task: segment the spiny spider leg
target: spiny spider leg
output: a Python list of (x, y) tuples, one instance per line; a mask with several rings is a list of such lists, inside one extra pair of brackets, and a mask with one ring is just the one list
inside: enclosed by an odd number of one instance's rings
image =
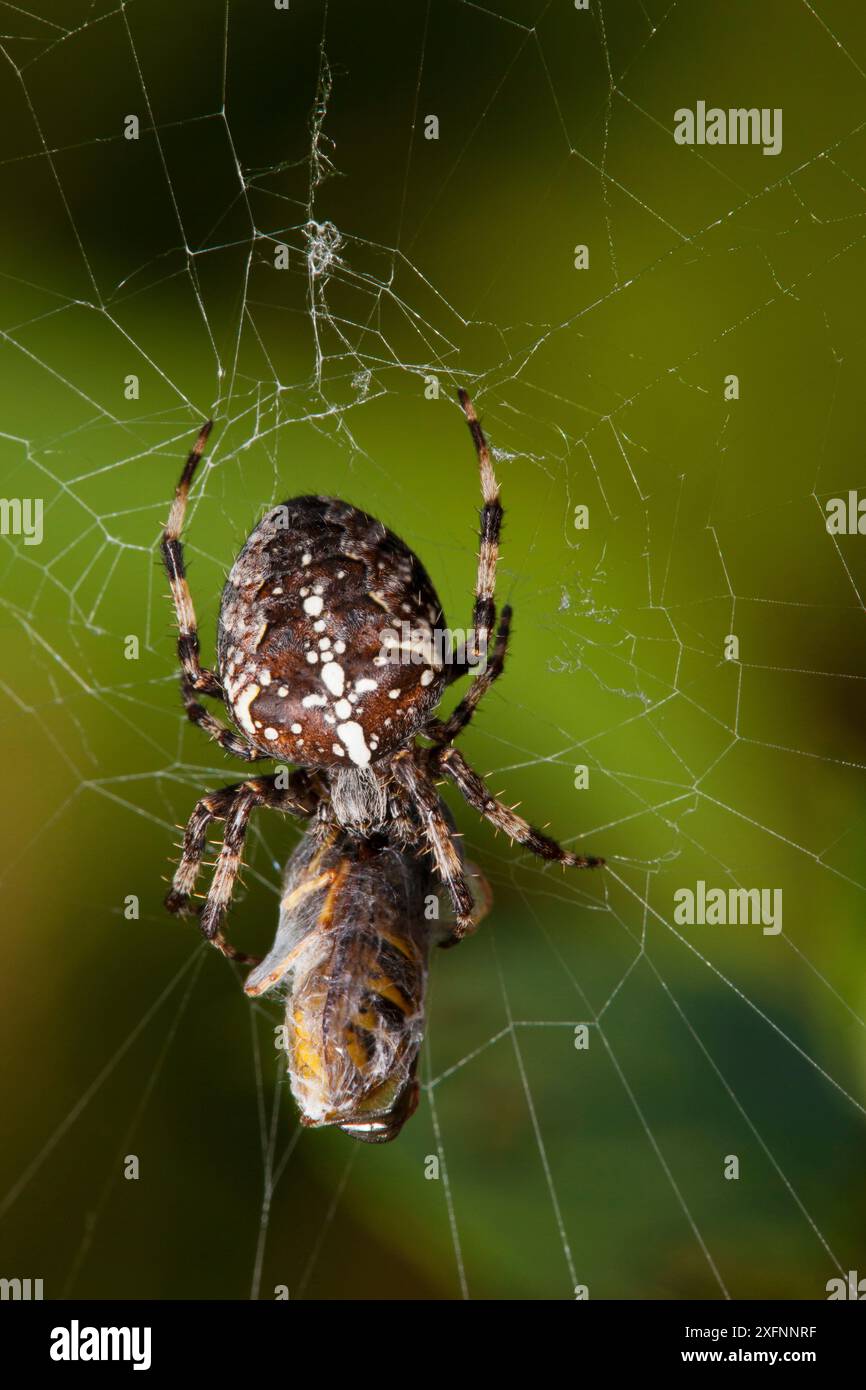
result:
[(489, 447), (471, 401), (466, 391), (461, 389), (458, 394), (475, 446), (479, 464), (483, 504), (480, 513), (480, 543), (472, 624), (474, 631), (474, 649), (468, 651), (466, 661), (454, 665), (451, 670), (449, 683), (468, 673), (476, 662), (479, 653), (486, 653), (491, 631), (495, 620), (495, 583), (503, 510), (499, 500), (499, 490), (492, 463)]
[(212, 421), (208, 421), (202, 426), (195, 444), (188, 456), (176, 490), (162, 539), (161, 550), (171, 589), (179, 630), (177, 649), (183, 674), (192, 689), (206, 695), (222, 697), (222, 689), (215, 673), (201, 667), (199, 643), (195, 613), (188, 585), (180, 536), (183, 525), (191, 483), (212, 428)]
[[(461, 929), (454, 927), (449, 934), (437, 943), (440, 949), (449, 949), (460, 943), (466, 934), (474, 933), (492, 908), (494, 899), (492, 888), (488, 880), (476, 864), (467, 861), (465, 868), (467, 875), (476, 886), (475, 903), (470, 923)], [(446, 922), (445, 927), (452, 925)]]
[(185, 829), (181, 856), (165, 904), (169, 911), (182, 916), (192, 911), (190, 900), (205, 853), (207, 829), (213, 820), (225, 820), (224, 838), (206, 899), (198, 914), (201, 931), (225, 955), (240, 962), (257, 963), (259, 958), (239, 952), (223, 938), (221, 927), (241, 865), (241, 855), (249, 817), (255, 806), (266, 806), (303, 817), (311, 816), (317, 803), (308, 774), (302, 770), (291, 773), (286, 789), (276, 787), (276, 775), (235, 784), (205, 796), (196, 804)]
[(461, 938), (471, 927), (475, 905), (460, 854), (455, 843), (453, 830), (448, 823), (442, 802), (427, 775), (415, 762), (412, 752), (407, 750), (396, 754), (392, 761), (392, 770), (420, 818), (440, 879), (448, 893), (455, 911), (456, 921), (454, 935)]
[(554, 840), (516, 814), (490, 792), (482, 778), (472, 769), (457, 749), (451, 745), (432, 751), (432, 764), (451, 778), (469, 804), (478, 811), (494, 826), (541, 858), (560, 862), (567, 867), (590, 868), (603, 866), (605, 862), (602, 858), (577, 855), (564, 849)]
[(258, 752), (242, 734), (230, 729), (206, 710), (195, 697), (199, 694), (222, 699), (222, 687), (216, 673), (200, 665), (200, 647), (195, 613), (186, 575), (183, 550), (180, 539), (191, 483), (212, 428), (212, 421), (207, 421), (202, 427), (181, 475), (161, 542), (161, 553), (170, 584), (179, 630), (177, 649), (181, 668), (181, 693), (187, 716), (227, 751), (246, 761), (263, 760), (267, 755)]
[(185, 827), (180, 859), (173, 876), (171, 888), (165, 897), (165, 907), (174, 915), (187, 915), (196, 910), (190, 905), (190, 898), (195, 888), (206, 847), (206, 832), (212, 821), (222, 819), (228, 814), (242, 784), (236, 784), (207, 794), (196, 803)]
[(503, 671), (510, 631), (512, 608), (506, 605), (502, 611), (495, 644), (483, 674), (477, 676), (464, 697), (446, 721), (432, 719), (422, 732), (439, 744), (451, 743), (469, 723), (480, 700)]

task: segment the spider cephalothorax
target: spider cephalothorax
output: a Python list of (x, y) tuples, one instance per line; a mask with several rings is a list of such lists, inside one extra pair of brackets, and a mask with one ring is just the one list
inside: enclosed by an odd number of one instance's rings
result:
[[(212, 426), (204, 425), (179, 482), (161, 546), (178, 618), (182, 693), (187, 714), (227, 751), (249, 762), (274, 759), (294, 763), (296, 771), (247, 780), (202, 797), (189, 820), (167, 904), (171, 912), (188, 913), (212, 820), (226, 823), (211, 884), (199, 914), (201, 930), (227, 957), (260, 965), (246, 981), (249, 994), (288, 988), (289, 1075), (306, 1124), (339, 1126), (358, 1139), (393, 1139), (417, 1101), (416, 1063), (422, 1035), (427, 953), (431, 941), (451, 945), (477, 924), (491, 897), (481, 875), (465, 863), (452, 820), (435, 787), (444, 775), (489, 822), (540, 857), (574, 867), (592, 867), (604, 861), (568, 852), (497, 799), (453, 745), (484, 694), (502, 672), (510, 630), (511, 608), (503, 608), (492, 648), (496, 567), (502, 511), (489, 449), (471, 402), (459, 393), (478, 456), (483, 496), (476, 591), (469, 645), (451, 642), (436, 593), (419, 558), (381, 523), (347, 503), (329, 497), (301, 496), (270, 510), (251, 534), (231, 569), (221, 602), (216, 673), (200, 665), (198, 634), (179, 539), (191, 482)], [(226, 940), (221, 929), (240, 867), (247, 820), (258, 805), (306, 818), (310, 828), (288, 865), (276, 942), (264, 963), (238, 952)], [(451, 715), (442, 721), (433, 712), (448, 684), (472, 671), (475, 679)], [(449, 896), (454, 922), (441, 926), (428, 910), (429, 888), (438, 883)], [(227, 727), (201, 704), (201, 696), (223, 700), (235, 727)]]

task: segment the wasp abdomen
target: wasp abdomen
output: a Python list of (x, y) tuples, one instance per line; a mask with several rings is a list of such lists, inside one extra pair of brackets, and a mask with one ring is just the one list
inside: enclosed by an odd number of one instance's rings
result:
[(377, 1143), (395, 1137), (417, 1102), (416, 1065), (423, 1034), (430, 930), (423, 913), (424, 897), (432, 883), (428, 865), (389, 846), (378, 850), (333, 830), (321, 841), (311, 832), (290, 860), (286, 876), (279, 931), (273, 950), (246, 982), (249, 994), (262, 993), (290, 979), (287, 1004), (287, 1049), (291, 1087), (306, 1126), (337, 1125), (356, 1137)]

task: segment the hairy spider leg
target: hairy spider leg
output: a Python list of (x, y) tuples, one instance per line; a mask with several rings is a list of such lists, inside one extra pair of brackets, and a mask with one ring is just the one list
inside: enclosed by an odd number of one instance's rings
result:
[(200, 664), (200, 646), (195, 612), (188, 584), (180, 535), (185, 515), (191, 483), (212, 428), (212, 421), (207, 421), (202, 427), (187, 460), (178, 483), (161, 543), (161, 551), (171, 590), (179, 631), (177, 647), (181, 670), (181, 695), (188, 718), (200, 727), (225, 750), (246, 761), (266, 760), (267, 755), (256, 750), (244, 735), (228, 727), (210, 713), (195, 697), (202, 695), (222, 699), (223, 691), (217, 675)]
[(479, 657), (486, 654), (491, 632), (495, 621), (495, 596), (496, 574), (503, 514), (489, 447), (473, 405), (466, 391), (461, 389), (458, 394), (474, 444), (478, 460), (482, 494), (482, 507), (480, 511), (479, 550), (472, 624), (474, 635), (473, 648), (468, 651), (465, 661), (454, 665), (450, 679), (455, 680), (468, 673), (478, 662)]
[(278, 774), (237, 783), (205, 796), (198, 801), (185, 828), (181, 857), (164, 904), (175, 915), (185, 915), (193, 911), (190, 901), (204, 857), (207, 829), (214, 820), (225, 821), (223, 841), (206, 898), (198, 913), (201, 932), (225, 955), (240, 962), (256, 964), (260, 958), (239, 952), (225, 940), (221, 929), (241, 866), (242, 850), (249, 818), (254, 807), (264, 806), (306, 818), (315, 812), (316, 800), (308, 774), (301, 769), (290, 774), (287, 787), (277, 787)]
[(591, 868), (604, 866), (605, 860), (599, 857), (577, 855), (562, 848), (557, 841), (532, 825), (493, 795), (482, 778), (471, 767), (459, 751), (451, 745), (434, 751), (433, 763), (453, 781), (467, 802), (497, 829), (502, 830), (513, 840), (529, 849), (532, 853), (543, 859), (560, 862), (566, 867)]
[(466, 694), (445, 721), (431, 720), (422, 732), (439, 744), (451, 743), (470, 722), (479, 702), (502, 673), (511, 629), (512, 608), (507, 605), (503, 608), (492, 654), (483, 673), (475, 678)]

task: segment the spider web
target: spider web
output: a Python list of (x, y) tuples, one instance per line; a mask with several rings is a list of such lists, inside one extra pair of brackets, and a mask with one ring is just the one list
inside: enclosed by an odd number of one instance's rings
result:
[[(858, 485), (866, 178), (866, 25), (843, 3), (691, 6), (676, 0), (592, 0), (586, 13), (554, 0), (348, 5), (189, 4), (78, 2), (63, 7), (3, 5), (5, 235), (2, 253), (5, 495), (44, 498), (44, 541), (3, 540), (7, 813), (8, 1141), (1, 1206), (5, 1274), (46, 1278), (46, 1296), (356, 1296), (589, 1297), (821, 1297), (828, 1278), (863, 1266), (864, 1008), (862, 977), (864, 582), (858, 538), (827, 534), (823, 505)], [(396, 1144), (378, 1150), (298, 1129), (268, 1006), (250, 1007), (232, 970), (160, 910), (165, 856), (198, 795), (242, 776), (178, 712), (171, 615), (156, 546), (181, 461), (204, 417), (217, 421), (184, 535), (206, 661), (225, 569), (266, 506), (305, 490), (346, 496), (393, 526), (424, 559), (455, 625), (471, 613), (478, 478), (454, 396), (469, 388), (494, 447), (507, 518), (498, 594), (517, 614), (511, 665), (460, 744), (476, 767), (569, 845), (608, 857), (602, 874), (564, 876), (531, 860), (457, 808), (468, 852), (491, 878), (497, 904), (476, 937), (434, 963), (421, 1109)], [(294, 827), (262, 814), (253, 824), (229, 933), (239, 945), (266, 947)], [(674, 145), (673, 111), (699, 101), (784, 109), (783, 152)], [(784, 890), (784, 930), (678, 925), (673, 893), (696, 884)], [(740, 399), (724, 399), (728, 374), (740, 376)]]

